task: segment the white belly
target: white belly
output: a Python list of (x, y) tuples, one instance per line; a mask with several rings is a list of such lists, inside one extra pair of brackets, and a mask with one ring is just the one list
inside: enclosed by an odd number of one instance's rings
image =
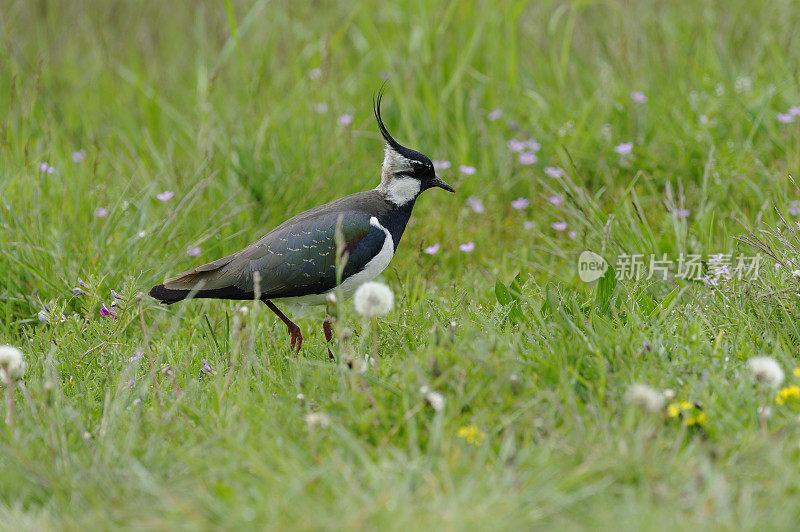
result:
[(366, 265), (363, 270), (354, 274), (347, 278), (339, 285), (338, 289), (334, 289), (321, 294), (311, 294), (303, 296), (286, 298), (275, 300), (276, 303), (286, 304), (291, 308), (293, 313), (303, 313), (309, 306), (324, 305), (327, 301), (327, 296), (331, 293), (336, 293), (345, 299), (351, 298), (355, 291), (361, 284), (374, 280), (388, 265), (393, 257), (394, 251), (394, 243), (389, 231), (380, 224), (376, 217), (371, 217), (370, 224), (384, 232), (385, 238), (381, 250)]

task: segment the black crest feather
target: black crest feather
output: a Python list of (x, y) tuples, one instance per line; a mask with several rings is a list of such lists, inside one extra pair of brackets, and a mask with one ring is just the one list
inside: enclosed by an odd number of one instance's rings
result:
[(387, 82), (388, 81), (384, 81), (379, 90), (376, 98), (375, 94), (373, 94), (373, 111), (378, 123), (379, 128), (382, 135), (385, 140), (391, 147), (397, 151), (400, 151), (405, 148), (402, 146), (390, 135), (383, 122), (381, 116), (380, 106)]

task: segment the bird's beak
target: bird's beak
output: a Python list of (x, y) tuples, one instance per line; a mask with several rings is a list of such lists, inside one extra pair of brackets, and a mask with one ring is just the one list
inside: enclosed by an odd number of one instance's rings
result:
[(437, 176), (432, 180), (432, 186), (438, 187), (450, 192), (455, 192), (453, 188), (447, 183), (443, 180)]

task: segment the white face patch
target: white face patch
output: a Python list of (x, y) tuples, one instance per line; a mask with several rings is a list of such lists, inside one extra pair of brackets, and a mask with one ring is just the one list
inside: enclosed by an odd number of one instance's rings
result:
[(413, 165), (411, 161), (397, 152), (387, 145), (385, 151), (385, 155), (382, 167), (381, 182), (378, 188), (383, 191), (386, 196), (387, 200), (398, 206), (402, 206), (415, 198), (419, 194), (421, 187), (420, 181), (411, 177), (403, 175), (397, 175), (398, 172), (408, 172), (413, 171)]
[(391, 178), (385, 189), (387, 199), (396, 205), (401, 206), (416, 198), (420, 191), (421, 185), (419, 180), (408, 176)]

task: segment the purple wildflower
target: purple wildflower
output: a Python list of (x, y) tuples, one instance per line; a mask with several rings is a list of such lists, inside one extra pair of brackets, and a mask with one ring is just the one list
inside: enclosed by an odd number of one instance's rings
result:
[(114, 299), (122, 300), (126, 299), (125, 298), (112, 289), (111, 292), (111, 294)]
[(309, 70), (308, 73), (309, 78), (313, 80), (319, 80), (322, 76), (322, 70), (320, 67), (316, 67)]
[(201, 370), (203, 374), (212, 375), (216, 375), (217, 372), (215, 371), (205, 359), (203, 359), (202, 362), (202, 370)]
[(569, 238), (571, 239), (575, 239), (577, 236), (577, 232), (573, 230), (572, 230), (567, 233)]
[(157, 199), (163, 202), (165, 202), (169, 200), (174, 196), (174, 192), (172, 191), (166, 190), (156, 195)]
[(558, 221), (551, 224), (551, 226), (554, 230), (559, 231), (563, 231), (567, 229), (568, 225), (566, 222), (562, 221)]
[(787, 110), (787, 114), (794, 116), (800, 116), (800, 106), (792, 106)]
[(533, 152), (538, 152), (541, 148), (541, 144), (535, 140), (531, 139), (529, 140), (524, 142), (524, 146), (529, 150)]
[(530, 200), (526, 198), (521, 197), (511, 201), (511, 206), (516, 210), (521, 210), (526, 208), (530, 205)]
[(487, 119), (490, 121), (495, 121), (502, 117), (503, 111), (499, 108), (494, 108), (489, 114), (488, 112)]
[(525, 143), (516, 139), (517, 138), (511, 138), (507, 144), (509, 149), (514, 152), (522, 152), (525, 148)]
[(554, 195), (550, 197), (549, 196), (548, 201), (549, 203), (555, 206), (559, 205), (563, 202), (562, 201), (560, 197), (556, 195)]
[(87, 292), (82, 289), (83, 288), (77, 287), (73, 287), (72, 290), (73, 295), (77, 296), (86, 295)]
[(525, 221), (523, 224), (523, 228), (526, 230), (530, 230), (534, 228), (535, 227), (535, 223), (532, 221)]
[(474, 196), (469, 196), (465, 202), (475, 213), (485, 213), (485, 208), (482, 199)]
[(40, 170), (42, 173), (53, 174), (55, 170), (49, 163), (45, 162), (41, 162), (39, 166)]
[(676, 217), (680, 219), (684, 219), (689, 217), (691, 213), (690, 209), (680, 208), (675, 211), (675, 213)]
[(441, 246), (437, 243), (430, 246), (424, 248), (424, 253), (431, 255), (437, 254)]
[(464, 174), (467, 175), (472, 175), (476, 174), (477, 171), (475, 167), (467, 165), (460, 165), (459, 167), (459, 171)]
[(323, 114), (327, 112), (328, 111), (328, 107), (327, 103), (323, 102), (319, 102), (314, 105), (314, 111), (319, 114)]
[(775, 115), (777, 119), (780, 123), (785, 124), (791, 123), (793, 122), (795, 117), (791, 114), (787, 113), (780, 113), (780, 112)]
[(644, 348), (642, 352), (643, 354), (646, 350), (646, 352), (650, 352), (651, 350), (651, 346), (647, 341), (646, 338), (643, 342)]
[(470, 242), (464, 243), (460, 245), (459, 244), (459, 249), (464, 252), (470, 253), (471, 252), (475, 249), (475, 243), (471, 241)]
[(544, 168), (544, 172), (547, 177), (554, 178), (560, 178), (565, 176), (565, 171), (559, 167), (548, 166)]
[(789, 203), (788, 211), (792, 216), (796, 216), (800, 215), (800, 201), (794, 200)]
[(709, 123), (709, 119), (707, 115), (703, 114), (702, 113), (699, 117), (699, 122), (704, 125), (708, 124)]
[(193, 246), (195, 247), (189, 247), (186, 252), (187, 255), (192, 256), (196, 256), (200, 255), (202, 249), (198, 246)]
[(615, 152), (621, 155), (627, 155), (632, 152), (633, 144), (632, 142), (624, 142), (614, 147)]
[(89, 288), (89, 284), (84, 281), (79, 277), (78, 277), (77, 281), (80, 286), (85, 288)]
[(114, 314), (113, 310), (109, 310), (106, 306), (105, 303), (103, 303), (99, 312), (101, 316), (105, 317), (110, 316), (116, 319), (116, 317)]
[(45, 323), (49, 323), (52, 321), (51, 320), (48, 314), (45, 310), (41, 310), (37, 313), (37, 317), (40, 322)]
[(101, 207), (97, 209), (96, 209), (94, 213), (95, 217), (103, 218), (107, 216), (109, 212), (107, 208)]
[(345, 127), (346, 127), (352, 124), (353, 120), (353, 116), (349, 113), (345, 113), (339, 116), (337, 121), (340, 126)]
[(451, 162), (446, 160), (433, 160), (432, 163), (434, 167), (435, 170), (445, 170), (450, 168), (451, 166)]
[(81, 150), (74, 151), (71, 156), (72, 160), (74, 163), (78, 163), (84, 160), (86, 156), (86, 154), (85, 150), (81, 149)]
[(641, 104), (646, 103), (648, 100), (647, 96), (641, 91), (632, 91), (630, 94), (631, 99), (636, 103)]
[(134, 362), (142, 359), (144, 354), (143, 351), (137, 350), (133, 355), (128, 358), (129, 363), (130, 362)]
[(538, 160), (538, 156), (531, 152), (524, 152), (519, 154), (519, 163), (523, 165), (530, 165), (535, 164)]

